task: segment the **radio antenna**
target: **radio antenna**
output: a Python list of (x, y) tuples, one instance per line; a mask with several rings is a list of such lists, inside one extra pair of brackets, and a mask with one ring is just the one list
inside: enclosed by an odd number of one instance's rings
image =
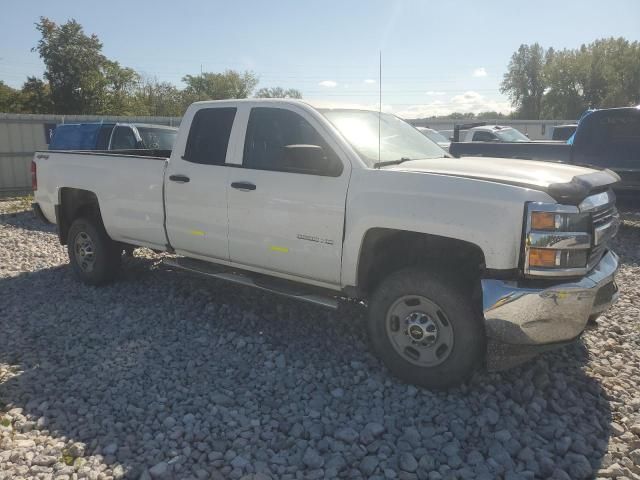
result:
[(378, 169), (380, 164), (381, 158), (381, 122), (382, 100), (382, 54), (380, 49), (379, 54), (379, 104), (378, 127)]

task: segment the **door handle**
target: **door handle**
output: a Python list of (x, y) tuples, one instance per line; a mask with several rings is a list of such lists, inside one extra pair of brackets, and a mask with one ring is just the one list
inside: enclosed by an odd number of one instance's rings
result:
[(232, 182), (231, 185), (232, 188), (237, 189), (243, 191), (251, 191), (256, 190), (256, 185), (252, 183), (248, 182)]
[(190, 178), (184, 175), (170, 175), (169, 178), (169, 180), (179, 183), (188, 183), (190, 180)]

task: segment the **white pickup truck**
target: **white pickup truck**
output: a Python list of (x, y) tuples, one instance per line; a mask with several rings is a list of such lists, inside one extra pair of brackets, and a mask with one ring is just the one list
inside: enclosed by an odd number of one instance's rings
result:
[(392, 372), (403, 379), (432, 388), (444, 388), (465, 380), (477, 367), (503, 368), (547, 348), (569, 342), (580, 336), (589, 319), (607, 309), (618, 296), (614, 279), (619, 259), (606, 245), (616, 232), (619, 220), (611, 187), (618, 179), (617, 174), (567, 165), (498, 158), (453, 158), (407, 123), (392, 115), (358, 110), (317, 110), (302, 102), (290, 100), (235, 100), (195, 103), (186, 111), (172, 153), (157, 157), (70, 151), (36, 153), (32, 166), (36, 213), (57, 224), (61, 243), (67, 245), (72, 269), (81, 280), (97, 286), (115, 278), (123, 251), (139, 246), (172, 253), (168, 264), (220, 279), (239, 283), (335, 308), (340, 297), (364, 301), (369, 311), (368, 328), (372, 346)]

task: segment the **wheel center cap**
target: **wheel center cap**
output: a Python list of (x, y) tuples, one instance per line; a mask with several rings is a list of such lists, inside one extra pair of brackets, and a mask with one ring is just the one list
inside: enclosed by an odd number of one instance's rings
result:
[(418, 341), (422, 340), (425, 335), (425, 332), (421, 326), (417, 325), (413, 324), (415, 325), (411, 325), (408, 331), (410, 336), (413, 340)]
[(433, 345), (437, 340), (439, 333), (437, 323), (428, 315), (423, 312), (413, 312), (407, 316), (405, 321), (407, 325), (405, 331), (412, 341), (425, 347)]

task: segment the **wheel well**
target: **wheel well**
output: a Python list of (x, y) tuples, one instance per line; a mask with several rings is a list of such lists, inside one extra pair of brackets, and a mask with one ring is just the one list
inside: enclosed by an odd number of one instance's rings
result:
[(358, 264), (357, 282), (357, 291), (362, 295), (366, 295), (374, 289), (382, 279), (394, 272), (403, 268), (416, 266), (432, 269), (443, 270), (473, 287), (480, 277), (485, 265), (484, 255), (480, 247), (470, 242), (436, 235), (391, 229), (375, 228), (368, 231), (363, 241)]
[(93, 192), (85, 190), (72, 188), (61, 188), (60, 193), (59, 204), (56, 208), (56, 219), (58, 227), (58, 232), (61, 244), (66, 246), (68, 239), (68, 235), (69, 229), (74, 220), (82, 216), (89, 217), (97, 217), (101, 221), (100, 211), (97, 196)]

